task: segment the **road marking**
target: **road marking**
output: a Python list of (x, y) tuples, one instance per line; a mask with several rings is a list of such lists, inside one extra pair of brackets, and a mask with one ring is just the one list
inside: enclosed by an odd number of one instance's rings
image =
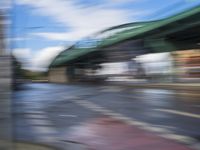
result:
[(195, 118), (200, 119), (200, 115), (186, 112), (179, 111), (175, 110), (167, 109), (153, 109), (157, 111), (165, 112), (173, 114), (181, 115), (184, 116), (191, 117)]
[(27, 114), (27, 116), (26, 114), (27, 118), (36, 119), (47, 119), (48, 117), (42, 114), (43, 115), (39, 114)]
[(123, 90), (123, 88), (122, 87), (110, 86), (105, 86), (101, 88), (101, 92), (119, 92)]
[(27, 110), (29, 111), (25, 111), (25, 113), (30, 114), (44, 114), (44, 112), (43, 111), (33, 110)]
[(198, 141), (195, 139), (191, 137), (182, 135), (178, 135), (174, 133), (170, 130), (166, 128), (158, 127), (154, 125), (144, 122), (139, 121), (133, 118), (127, 117), (119, 113), (116, 113), (110, 110), (105, 109), (105, 108), (98, 105), (89, 101), (85, 100), (73, 100), (71, 101), (77, 104), (93, 111), (103, 113), (101, 114), (107, 115), (111, 117), (122, 121), (128, 124), (129, 125), (134, 125), (139, 127), (137, 128), (145, 129), (143, 130), (159, 133), (159, 136), (163, 137), (167, 139), (175, 140), (182, 143), (189, 144), (189, 146), (195, 149), (200, 149), (200, 148), (195, 145), (198, 144)]
[(56, 135), (57, 132), (52, 128), (43, 126), (35, 126), (34, 128), (36, 129), (39, 134), (49, 134)]
[(37, 140), (49, 143), (54, 142), (59, 141), (59, 137), (57, 135), (57, 131), (55, 127), (54, 129), (52, 122), (50, 122), (47, 116), (46, 116), (44, 111), (40, 111), (40, 113), (38, 114), (29, 114), (29, 113), (24, 116), (26, 116), (26, 120), (30, 125), (32, 129), (33, 129), (37, 136)]
[(159, 127), (156, 125), (151, 124), (144, 122), (139, 121), (133, 118), (127, 117), (119, 113), (116, 113), (103, 107), (91, 102), (87, 100), (82, 100), (81, 97), (77, 97), (77, 95), (75, 98), (71, 98), (71, 101), (81, 106), (96, 112), (98, 112), (104, 115), (110, 116), (111, 117), (122, 121), (128, 124), (128, 125), (132, 125), (139, 126), (137, 127), (147, 131), (159, 133), (158, 135), (167, 139), (175, 140), (182, 143), (186, 144), (190, 147), (197, 150), (200, 150), (199, 143), (197, 140), (191, 137), (182, 135), (178, 135), (168, 128), (163, 127)]
[(168, 133), (172, 133), (170, 131), (164, 128), (155, 127), (152, 125), (145, 122), (142, 122), (129, 117), (123, 115), (119, 113), (114, 112), (110, 110), (108, 110), (89, 101), (85, 100), (78, 100), (74, 101), (74, 102), (84, 107), (94, 111), (99, 112), (105, 115), (111, 116), (113, 118), (124, 121), (125, 122), (130, 125), (135, 125), (140, 127), (140, 128), (155, 132), (161, 132), (166, 133), (167, 130)]
[[(195, 145), (199, 142), (197, 140), (192, 138), (188, 136), (179, 135), (171, 133), (168, 134), (168, 133), (161, 135), (162, 137), (167, 138), (173, 140), (174, 140), (185, 143), (186, 144), (191, 144), (191, 146), (192, 148), (194, 144)], [(199, 150), (199, 147), (196, 147), (194, 148)]]
[(58, 115), (61, 117), (77, 117), (77, 115), (73, 115), (63, 114)]
[(46, 120), (38, 119), (32, 119), (31, 117), (29, 124), (33, 126), (53, 126), (53, 125), (50, 121)]

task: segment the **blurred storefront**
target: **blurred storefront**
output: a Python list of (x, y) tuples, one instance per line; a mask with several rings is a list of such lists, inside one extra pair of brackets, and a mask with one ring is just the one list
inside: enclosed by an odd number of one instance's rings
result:
[(177, 51), (173, 52), (174, 57), (176, 66), (176, 70), (178, 78), (182, 81), (195, 81), (200, 80), (200, 49), (191, 49), (193, 50)]

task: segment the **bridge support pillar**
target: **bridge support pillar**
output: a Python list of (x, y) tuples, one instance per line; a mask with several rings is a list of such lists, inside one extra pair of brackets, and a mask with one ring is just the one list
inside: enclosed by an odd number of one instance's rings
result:
[(68, 83), (70, 80), (67, 74), (67, 68), (65, 67), (60, 67), (56, 68), (51, 68), (49, 71), (48, 78), (49, 76), (49, 82), (58, 83)]

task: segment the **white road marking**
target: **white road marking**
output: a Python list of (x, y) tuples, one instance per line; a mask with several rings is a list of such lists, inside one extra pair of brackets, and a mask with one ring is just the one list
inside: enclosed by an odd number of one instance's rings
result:
[(49, 121), (45, 119), (46, 120), (38, 119), (32, 119), (31, 117), (29, 124), (35, 126), (33, 125), (40, 126), (53, 126), (53, 124)]
[(105, 86), (101, 88), (101, 92), (119, 92), (123, 90), (123, 88), (122, 87), (110, 86)]
[(27, 116), (26, 114), (27, 118), (36, 119), (47, 119), (48, 117), (44, 115), (38, 114), (27, 114)]
[(132, 96), (123, 95), (119, 95), (119, 97), (131, 99), (140, 99), (141, 97), (142, 96), (130, 95)]
[(63, 114), (58, 115), (61, 117), (77, 117), (77, 115), (73, 115)]
[(39, 114), (29, 114), (31, 113), (26, 114), (26, 119), (28, 123), (29, 123), (31, 127), (38, 136), (37, 135), (38, 140), (45, 142), (54, 142), (59, 141), (59, 137), (57, 137), (57, 131), (53, 126), (52, 128), (53, 124), (48, 120), (48, 117), (46, 116), (44, 111), (40, 111)]
[(42, 126), (37, 126), (33, 127), (38, 130), (36, 131), (41, 134), (56, 134), (57, 133), (53, 128)]
[(86, 100), (72, 100), (72, 102), (76, 102), (75, 103), (93, 111), (99, 112), (105, 115), (111, 116), (111, 117), (122, 121), (130, 125), (134, 125), (139, 127), (140, 128), (148, 131), (155, 132), (159, 133), (159, 136), (163, 137), (167, 139), (170, 139), (187, 144), (188, 144), (193, 148), (198, 149), (200, 148), (195, 145), (198, 144), (198, 141), (195, 139), (191, 137), (180, 135), (178, 135), (174, 133), (172, 133), (172, 131), (166, 128), (159, 127), (155, 125), (154, 125), (144, 122), (139, 121), (133, 118), (127, 117), (119, 113), (116, 113), (110, 110), (105, 109), (104, 107), (98, 106), (98, 105)]
[(91, 110), (102, 113), (102, 114), (110, 116), (113, 118), (124, 121), (125, 122), (130, 125), (135, 125), (140, 127), (144, 129), (148, 129), (149, 131), (160, 132), (165, 132), (167, 129), (157, 127), (153, 127), (153, 126), (149, 124), (144, 122), (138, 121), (129, 117), (123, 115), (119, 113), (116, 113), (110, 110), (108, 110), (89, 101), (85, 100), (79, 100), (77, 101), (73, 101), (76, 103), (86, 108), (89, 108)]
[(26, 113), (33, 114), (44, 114), (44, 112), (43, 111), (33, 110), (30, 110), (26, 111)]
[(177, 127), (166, 125), (155, 125), (155, 127), (164, 128), (171, 130), (175, 130), (176, 128)]
[(168, 113), (179, 115), (190, 117), (191, 117), (195, 118), (200, 119), (200, 115), (199, 114), (195, 114), (181, 111), (174, 110), (168, 109), (154, 109), (154, 110)]
[(191, 137), (179, 135), (171, 133), (170, 135), (170, 133), (168, 134), (161, 135), (162, 137), (170, 139), (179, 141), (183, 142), (187, 144), (192, 144), (197, 143), (196, 139), (191, 138)]

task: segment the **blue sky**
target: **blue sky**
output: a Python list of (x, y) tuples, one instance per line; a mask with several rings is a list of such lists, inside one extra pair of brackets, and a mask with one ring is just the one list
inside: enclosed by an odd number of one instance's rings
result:
[(51, 60), (61, 51), (68, 46), (76, 41), (81, 39), (86, 36), (108, 27), (130, 22), (153, 20), (163, 18), (192, 7), (200, 4), (200, 0), (41, 0), (37, 1), (31, 0), (15, 0), (14, 6), (11, 11), (11, 18), (13, 30), (10, 36), (13, 42), (12, 47), (14, 53), (18, 59), (24, 62), (24, 67), (39, 70), (45, 70)]

